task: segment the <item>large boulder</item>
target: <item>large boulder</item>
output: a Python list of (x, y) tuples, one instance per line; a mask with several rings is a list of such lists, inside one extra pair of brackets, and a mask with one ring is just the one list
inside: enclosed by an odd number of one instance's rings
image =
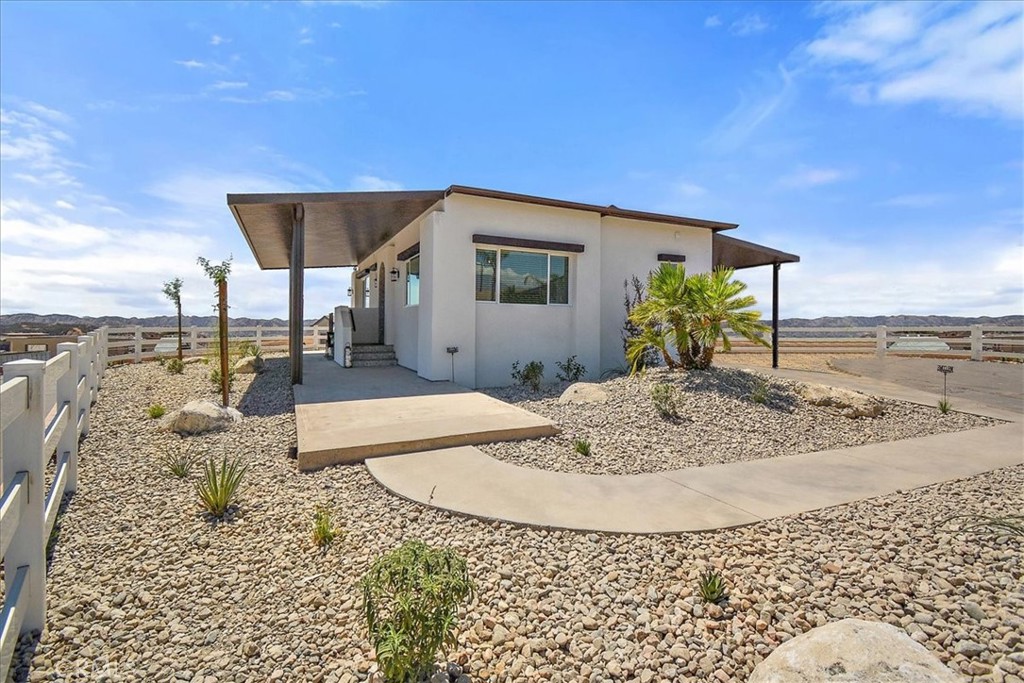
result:
[(254, 356), (249, 356), (241, 358), (235, 362), (233, 369), (236, 374), (255, 374), (259, 372), (264, 368), (265, 362), (262, 357)]
[(904, 631), (888, 624), (854, 619), (846, 619), (813, 629), (782, 644), (756, 666), (747, 683), (918, 683), (956, 683), (961, 680), (924, 647), (910, 638)]
[(800, 384), (796, 392), (812, 405), (832, 408), (847, 418), (876, 417), (883, 413), (883, 406), (881, 402), (870, 396), (855, 391), (817, 384)]
[(598, 385), (593, 383), (579, 382), (568, 386), (557, 401), (561, 404), (576, 404), (605, 403), (608, 399), (608, 393)]
[(163, 418), (162, 423), (163, 428), (181, 435), (198, 435), (207, 433), (227, 430), (235, 423), (241, 421), (242, 415), (238, 410), (229, 407), (225, 408), (218, 403), (208, 399), (201, 399), (190, 402), (177, 411), (170, 414)]

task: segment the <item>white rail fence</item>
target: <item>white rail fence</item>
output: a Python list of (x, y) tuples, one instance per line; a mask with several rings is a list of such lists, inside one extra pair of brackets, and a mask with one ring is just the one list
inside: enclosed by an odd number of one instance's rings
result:
[[(107, 330), (103, 328), (57, 347), (57, 354), (49, 360), (19, 360), (4, 364), (0, 396), (0, 473), (3, 483), (0, 505), (0, 554), (4, 562), (5, 595), (0, 620), (0, 680), (7, 680), (15, 646), (21, 634), (44, 628), (46, 608), (46, 555), (47, 545), (64, 495), (76, 491), (79, 438), (89, 433), (91, 405), (95, 402), (107, 364)], [(55, 454), (55, 465), (51, 482), (47, 488), (46, 465)]]
[[(880, 357), (905, 355), (982, 360), (999, 359), (1024, 360), (1024, 327), (1016, 327), (988, 325), (928, 327), (917, 326), (835, 327), (779, 327), (779, 353), (874, 354)], [(753, 344), (730, 333), (730, 339), (735, 353), (771, 353), (770, 349)]]
[[(109, 328), (110, 362), (138, 362), (176, 355), (177, 327), (142, 327)], [(252, 327), (229, 327), (229, 343), (252, 342), (267, 351), (279, 350), (286, 351), (288, 342), (288, 327), (277, 327), (256, 326)], [(216, 327), (202, 327), (190, 326), (182, 329), (183, 355), (192, 356), (215, 352), (218, 340)], [(325, 348), (327, 336), (327, 326), (304, 327), (304, 347), (308, 350), (321, 350)], [(167, 339), (172, 337), (175, 342), (174, 350), (162, 352), (154, 351), (161, 338)]]

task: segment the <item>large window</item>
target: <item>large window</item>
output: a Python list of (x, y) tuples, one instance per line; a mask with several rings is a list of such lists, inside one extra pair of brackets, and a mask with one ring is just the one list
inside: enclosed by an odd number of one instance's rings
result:
[(535, 304), (569, 304), (568, 257), (540, 252), (527, 251), (476, 249), (476, 301), (495, 301), (496, 296), (500, 303)]
[(410, 306), (419, 305), (420, 268), (420, 257), (417, 255), (406, 261), (406, 305)]

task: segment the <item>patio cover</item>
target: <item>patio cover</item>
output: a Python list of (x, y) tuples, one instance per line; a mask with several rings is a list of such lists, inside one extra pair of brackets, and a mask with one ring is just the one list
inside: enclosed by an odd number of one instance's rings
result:
[(747, 268), (775, 264), (800, 262), (799, 256), (774, 249), (765, 246), (716, 233), (713, 237), (712, 250), (712, 263), (716, 266), (730, 267), (737, 270)]

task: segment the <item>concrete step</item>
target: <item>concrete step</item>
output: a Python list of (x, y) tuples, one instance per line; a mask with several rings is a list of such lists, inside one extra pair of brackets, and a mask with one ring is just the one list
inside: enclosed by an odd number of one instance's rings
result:
[(359, 344), (351, 346), (353, 354), (357, 354), (363, 352), (371, 353), (384, 352), (394, 352), (394, 346), (387, 344)]
[(362, 360), (353, 358), (352, 363), (352, 367), (380, 367), (397, 366), (397, 360), (393, 358), (392, 359)]
[(381, 352), (367, 352), (353, 353), (352, 356), (353, 360), (384, 360), (395, 359), (397, 355), (392, 351), (383, 351)]

